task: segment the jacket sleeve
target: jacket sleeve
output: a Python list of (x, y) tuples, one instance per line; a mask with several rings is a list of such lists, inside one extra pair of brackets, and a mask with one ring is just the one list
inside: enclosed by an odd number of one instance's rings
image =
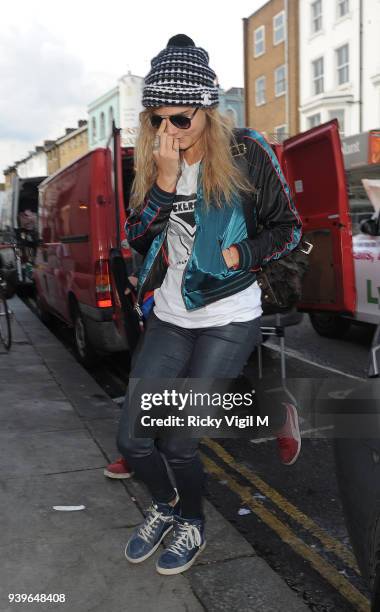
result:
[[(240, 242), (234, 244), (239, 253), (239, 268), (254, 271), (269, 262), (287, 255), (295, 248), (301, 239), (302, 223), (293, 201), (288, 184), (286, 182), (278, 161), (271, 147), (262, 135), (251, 129), (245, 137), (248, 152), (247, 157), (249, 168), (250, 180), (256, 189), (256, 207), (257, 215), (256, 224), (262, 228), (254, 238), (247, 238)], [(252, 201), (253, 210), (255, 208)]]
[(163, 190), (155, 183), (145, 199), (144, 206), (141, 210), (129, 209), (127, 215), (127, 220), (125, 224), (125, 229), (126, 237), (130, 246), (142, 255), (146, 254), (154, 238), (164, 230), (169, 219), (175, 197), (175, 193), (167, 192)]

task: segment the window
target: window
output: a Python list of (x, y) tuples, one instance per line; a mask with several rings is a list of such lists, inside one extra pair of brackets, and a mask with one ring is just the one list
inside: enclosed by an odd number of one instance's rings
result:
[(278, 126), (277, 125), (274, 129), (275, 136), (277, 142), (282, 143), (286, 138), (288, 136), (287, 131), (287, 127), (285, 124)]
[(256, 79), (255, 83), (256, 105), (257, 107), (266, 103), (266, 78), (267, 77), (263, 76)]
[(312, 115), (307, 118), (308, 125), (308, 129), (310, 129), (321, 124), (321, 114), (319, 113), (315, 113), (317, 114)]
[(336, 119), (338, 120), (340, 133), (342, 135), (344, 135), (345, 127), (345, 113), (344, 109), (337, 109), (329, 111), (329, 119)]
[(319, 32), (322, 28), (322, 0), (315, 0), (311, 5), (311, 30), (312, 34)]
[(94, 116), (92, 119), (92, 141), (95, 142), (97, 138), (97, 130), (96, 119)]
[(337, 9), (338, 7), (337, 13), (338, 19), (348, 14), (349, 10), (349, 0), (338, 0), (338, 4)]
[(346, 44), (336, 50), (337, 66), (337, 80), (339, 85), (349, 82), (349, 48), (348, 44)]
[(283, 65), (275, 69), (275, 96), (277, 97), (282, 95), (286, 93), (286, 67), (287, 66)]
[(313, 89), (313, 95), (317, 95), (324, 92), (324, 61), (323, 57), (322, 57), (312, 62), (312, 67)]
[(114, 118), (114, 111), (112, 106), (110, 106), (109, 109), (109, 119), (110, 133), (112, 130), (112, 125)]
[(101, 112), (100, 117), (100, 139), (104, 139), (105, 137), (105, 116), (104, 112)]
[(265, 26), (261, 26), (254, 31), (254, 57), (257, 57), (265, 53)]
[(276, 45), (284, 41), (285, 39), (285, 15), (283, 10), (282, 12), (274, 16), (273, 21), (273, 44)]

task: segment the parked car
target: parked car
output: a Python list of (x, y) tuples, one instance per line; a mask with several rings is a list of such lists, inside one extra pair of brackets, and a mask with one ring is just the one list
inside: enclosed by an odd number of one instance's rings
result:
[(114, 130), (113, 151), (110, 147), (98, 148), (91, 151), (45, 180), (39, 187), (39, 243), (35, 262), (34, 277), (36, 288), (36, 302), (41, 318), (46, 320), (53, 315), (59, 318), (74, 329), (75, 344), (79, 359), (86, 365), (93, 363), (99, 355), (128, 349), (137, 334), (135, 318), (132, 311), (131, 297), (124, 294), (128, 275), (131, 271), (132, 261), (131, 251), (123, 240), (122, 229), (125, 223), (125, 208), (128, 204), (129, 192), (133, 175), (133, 150), (120, 148), (120, 130)]
[[(33, 293), (33, 268), (37, 244), (38, 185), (47, 177), (42, 176), (25, 178), (15, 175), (12, 179), (11, 187), (4, 192), (4, 199), (0, 217), (0, 242), (5, 250), (6, 245), (9, 249), (5, 262), (5, 254), (0, 260), (0, 268), (5, 276), (9, 279), (9, 286), (14, 286), (19, 293)], [(12, 269), (9, 268), (12, 263)]]

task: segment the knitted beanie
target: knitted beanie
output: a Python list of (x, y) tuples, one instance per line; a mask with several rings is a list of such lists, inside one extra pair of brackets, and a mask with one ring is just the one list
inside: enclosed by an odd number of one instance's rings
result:
[(202, 47), (196, 47), (192, 39), (183, 34), (178, 34), (169, 40), (166, 48), (151, 60), (151, 69), (145, 79), (142, 102), (144, 107), (175, 106), (193, 106), (205, 108), (209, 108), (218, 104), (218, 89), (216, 73), (208, 66), (209, 54)]

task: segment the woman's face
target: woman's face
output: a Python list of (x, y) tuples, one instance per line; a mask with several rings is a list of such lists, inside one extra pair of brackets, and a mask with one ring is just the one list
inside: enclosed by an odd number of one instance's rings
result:
[[(168, 119), (167, 124), (166, 133), (175, 138), (179, 139), (180, 150), (184, 151), (188, 149), (198, 142), (206, 126), (206, 115), (202, 109), (198, 109), (191, 121), (190, 127), (186, 129), (181, 129), (173, 125)], [(152, 113), (161, 117), (166, 118), (171, 116), (180, 114), (187, 117), (191, 117), (196, 107), (186, 106), (164, 106), (153, 110)]]

